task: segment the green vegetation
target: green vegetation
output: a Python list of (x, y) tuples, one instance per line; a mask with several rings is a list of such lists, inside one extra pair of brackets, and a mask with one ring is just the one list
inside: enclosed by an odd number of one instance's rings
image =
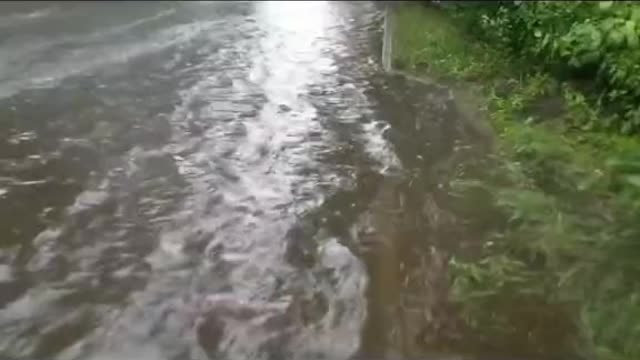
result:
[[(451, 262), (453, 299), (462, 306), (464, 320), (470, 328), (506, 337), (523, 319), (513, 307), (563, 310), (575, 319), (584, 341), (564, 345), (584, 354), (597, 353), (599, 359), (640, 360), (640, 142), (636, 137), (621, 135), (637, 130), (640, 120), (636, 120), (640, 82), (640, 51), (637, 45), (638, 8), (635, 4), (567, 2), (514, 2), (499, 6), (469, 6), (435, 10), (415, 5), (401, 8), (395, 14), (394, 65), (401, 69), (477, 86), (487, 106), (489, 118), (498, 136), (497, 150), (479, 164), (467, 164), (451, 177), (451, 194), (459, 211), (471, 222), (468, 226), (478, 230), (480, 247), (475, 256), (455, 259)], [(578, 91), (575, 79), (588, 79), (597, 86)], [(543, 349), (550, 339), (540, 339), (540, 352), (557, 352), (558, 347)], [(533, 65), (523, 59), (536, 59), (543, 66)], [(568, 76), (558, 77), (566, 69), (572, 70)], [(560, 331), (546, 327), (541, 332)], [(543, 310), (532, 310), (542, 317)], [(536, 327), (529, 322), (521, 326)]]
[(555, 74), (576, 80), (585, 80), (592, 89), (591, 97), (594, 102), (606, 106), (611, 113), (590, 126), (617, 130), (626, 133), (639, 132), (640, 124), (640, 4), (635, 2), (615, 1), (579, 1), (563, 2), (541, 1), (532, 2), (514, 1), (502, 2), (499, 7), (494, 4), (459, 7), (455, 13), (465, 18), (464, 22), (485, 40), (502, 45), (518, 54), (534, 59)]

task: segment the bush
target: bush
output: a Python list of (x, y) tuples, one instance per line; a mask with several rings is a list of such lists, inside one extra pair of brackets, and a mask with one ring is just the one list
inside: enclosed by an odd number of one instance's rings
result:
[[(558, 358), (566, 352), (604, 360), (640, 360), (640, 221), (640, 142), (636, 136), (586, 131), (596, 126), (617, 126), (622, 131), (638, 130), (633, 120), (636, 72), (613, 74), (613, 63), (619, 70), (633, 68), (636, 54), (633, 37), (624, 32), (626, 21), (615, 20), (628, 16), (635, 4), (569, 2), (503, 3), (452, 5), (453, 12), (407, 7), (396, 12), (394, 59), (407, 70), (431, 73), (482, 87), (488, 116), (498, 136), (496, 152), (482, 161), (461, 165), (448, 182), (454, 212), (463, 218), (477, 241), (473, 252), (454, 253), (449, 265), (452, 277), (451, 298), (457, 305), (466, 326), (486, 340), (489, 349), (500, 339), (516, 344), (522, 353), (529, 349)], [(602, 108), (589, 100), (588, 95), (534, 67), (522, 66), (522, 62), (532, 58), (560, 75), (564, 71), (572, 77), (592, 79), (601, 93), (600, 103), (625, 104), (631, 112), (619, 108), (618, 116), (603, 116)], [(483, 31), (467, 32), (447, 15), (458, 15)], [(547, 100), (557, 98), (563, 106), (554, 114), (549, 114)], [(541, 118), (563, 119), (561, 123), (538, 123)], [(493, 44), (501, 44), (520, 56), (511, 56)], [(468, 41), (477, 34), (489, 41)]]
[(615, 2), (611, 1), (593, 2), (579, 1), (563, 2), (541, 1), (536, 2), (514, 1), (510, 2), (489, 3), (455, 8), (458, 14), (464, 17), (478, 34), (493, 43), (497, 42), (528, 58), (534, 59), (556, 74), (576, 79), (591, 80), (596, 88), (593, 99), (610, 109), (616, 116), (616, 121), (593, 125), (603, 128), (613, 128), (625, 134), (640, 131), (640, 99), (640, 4), (633, 2)]

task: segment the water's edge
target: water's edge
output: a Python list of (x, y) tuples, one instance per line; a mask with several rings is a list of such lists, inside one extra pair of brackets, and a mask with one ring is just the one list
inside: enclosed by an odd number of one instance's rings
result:
[(384, 13), (384, 20), (382, 41), (383, 43), (381, 56), (383, 68), (386, 72), (391, 72), (392, 68), (392, 62), (391, 60), (393, 40), (392, 25), (393, 17), (391, 11), (391, 5), (386, 3)]

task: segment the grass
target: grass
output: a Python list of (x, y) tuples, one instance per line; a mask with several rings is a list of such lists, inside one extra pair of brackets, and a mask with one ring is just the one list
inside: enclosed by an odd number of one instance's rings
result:
[[(446, 75), (452, 78), (468, 80), (484, 78), (500, 72), (500, 67), (494, 62), (489, 60), (494, 53), (488, 48), (479, 43), (473, 44), (463, 37), (458, 28), (452, 23), (435, 12), (431, 11), (414, 11), (412, 7), (403, 7), (397, 10), (395, 19), (394, 36), (396, 40), (393, 44), (393, 61), (394, 67), (415, 72), (427, 72), (435, 76)], [(425, 29), (425, 23), (430, 24)]]
[[(504, 336), (519, 317), (510, 313), (513, 303), (528, 307), (533, 299), (549, 308), (566, 309), (577, 322), (580, 340), (568, 345), (576, 352), (611, 360), (640, 360), (640, 199), (640, 156), (640, 141), (635, 138), (595, 132), (587, 126), (604, 115), (568, 84), (561, 83), (520, 59), (514, 59), (505, 51), (474, 39), (455, 18), (440, 10), (410, 5), (398, 9), (394, 16), (394, 66), (402, 70), (457, 82), (472, 83), (482, 89), (480, 96), (489, 110), (488, 117), (498, 137), (496, 151), (488, 157), (481, 173), (464, 171), (451, 179), (452, 195), (462, 212), (472, 208), (501, 214), (502, 221), (486, 224), (472, 224), (487, 221), (485, 217), (467, 212), (471, 225), (484, 230), (480, 235), (483, 246), (478, 257), (452, 260), (452, 298), (461, 304), (466, 322), (480, 331), (494, 331), (496, 336)], [(541, 328), (541, 352), (548, 342), (543, 335), (555, 329)], [(506, 306), (503, 299), (511, 299)]]

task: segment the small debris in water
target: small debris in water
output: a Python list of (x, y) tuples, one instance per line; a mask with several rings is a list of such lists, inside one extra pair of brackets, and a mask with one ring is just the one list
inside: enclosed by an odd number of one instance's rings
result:
[(282, 112), (288, 112), (292, 110), (291, 107), (288, 106), (284, 104), (280, 104), (278, 107), (279, 111)]

